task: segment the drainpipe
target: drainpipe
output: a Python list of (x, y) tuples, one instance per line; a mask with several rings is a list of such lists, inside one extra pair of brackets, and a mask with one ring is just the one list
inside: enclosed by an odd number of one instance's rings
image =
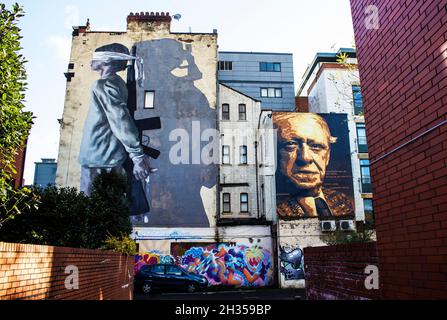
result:
[[(256, 168), (255, 172), (256, 176), (256, 189), (257, 207), (257, 218), (259, 221), (260, 217), (260, 212), (259, 193), (259, 185), (258, 166), (258, 145), (257, 136), (258, 132), (256, 132), (255, 151), (255, 164)], [(258, 126), (258, 130), (259, 132), (259, 128)]]

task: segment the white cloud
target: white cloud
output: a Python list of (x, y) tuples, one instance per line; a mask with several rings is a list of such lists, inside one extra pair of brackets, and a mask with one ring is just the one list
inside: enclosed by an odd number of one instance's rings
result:
[(64, 62), (68, 62), (70, 58), (71, 44), (71, 40), (69, 37), (63, 36), (52, 35), (48, 37), (46, 42), (53, 48), (58, 59), (59, 59)]

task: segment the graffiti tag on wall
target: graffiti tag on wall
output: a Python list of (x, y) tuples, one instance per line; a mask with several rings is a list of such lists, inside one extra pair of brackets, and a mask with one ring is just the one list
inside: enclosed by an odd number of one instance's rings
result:
[(305, 278), (304, 271), (304, 259), (302, 250), (299, 248), (294, 249), (290, 251), (285, 250), (283, 247), (280, 247), (280, 256), (279, 256), (281, 263), (280, 271), (284, 276), (286, 280), (300, 280)]
[(154, 251), (148, 253), (137, 255), (135, 259), (135, 272), (139, 271), (143, 265), (150, 264), (166, 263), (169, 264), (174, 263), (182, 267), (187, 271), (205, 276), (211, 285), (216, 286), (220, 285), (241, 287), (242, 286), (267, 286), (273, 283), (273, 273), (272, 256), (270, 252), (262, 247), (256, 246), (232, 245), (224, 244), (217, 245), (213, 244), (204, 246), (191, 247), (184, 252), (182, 256), (163, 255), (160, 252)]

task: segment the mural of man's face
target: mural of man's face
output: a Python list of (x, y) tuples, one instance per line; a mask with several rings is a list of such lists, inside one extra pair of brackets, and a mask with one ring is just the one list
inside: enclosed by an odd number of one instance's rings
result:
[(96, 60), (92, 60), (91, 63), (91, 69), (94, 71), (100, 71), (103, 66), (103, 62)]
[(279, 119), (277, 123), (278, 127), (279, 153), (279, 171), (286, 177), (301, 191), (306, 191), (313, 194), (318, 192), (322, 186), (330, 156), (330, 146), (329, 142), (330, 134), (320, 123), (308, 115), (297, 115), (297, 116)]

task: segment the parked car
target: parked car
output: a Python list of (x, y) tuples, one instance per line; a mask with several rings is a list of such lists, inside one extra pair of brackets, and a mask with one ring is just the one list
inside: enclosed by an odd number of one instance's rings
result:
[(208, 280), (203, 276), (189, 272), (178, 266), (167, 264), (157, 264), (153, 265), (144, 265), (135, 276), (135, 288), (140, 290), (144, 293), (149, 294), (155, 289), (165, 288), (166, 289), (185, 289), (186, 291), (191, 293), (201, 289), (204, 289), (208, 287)]

